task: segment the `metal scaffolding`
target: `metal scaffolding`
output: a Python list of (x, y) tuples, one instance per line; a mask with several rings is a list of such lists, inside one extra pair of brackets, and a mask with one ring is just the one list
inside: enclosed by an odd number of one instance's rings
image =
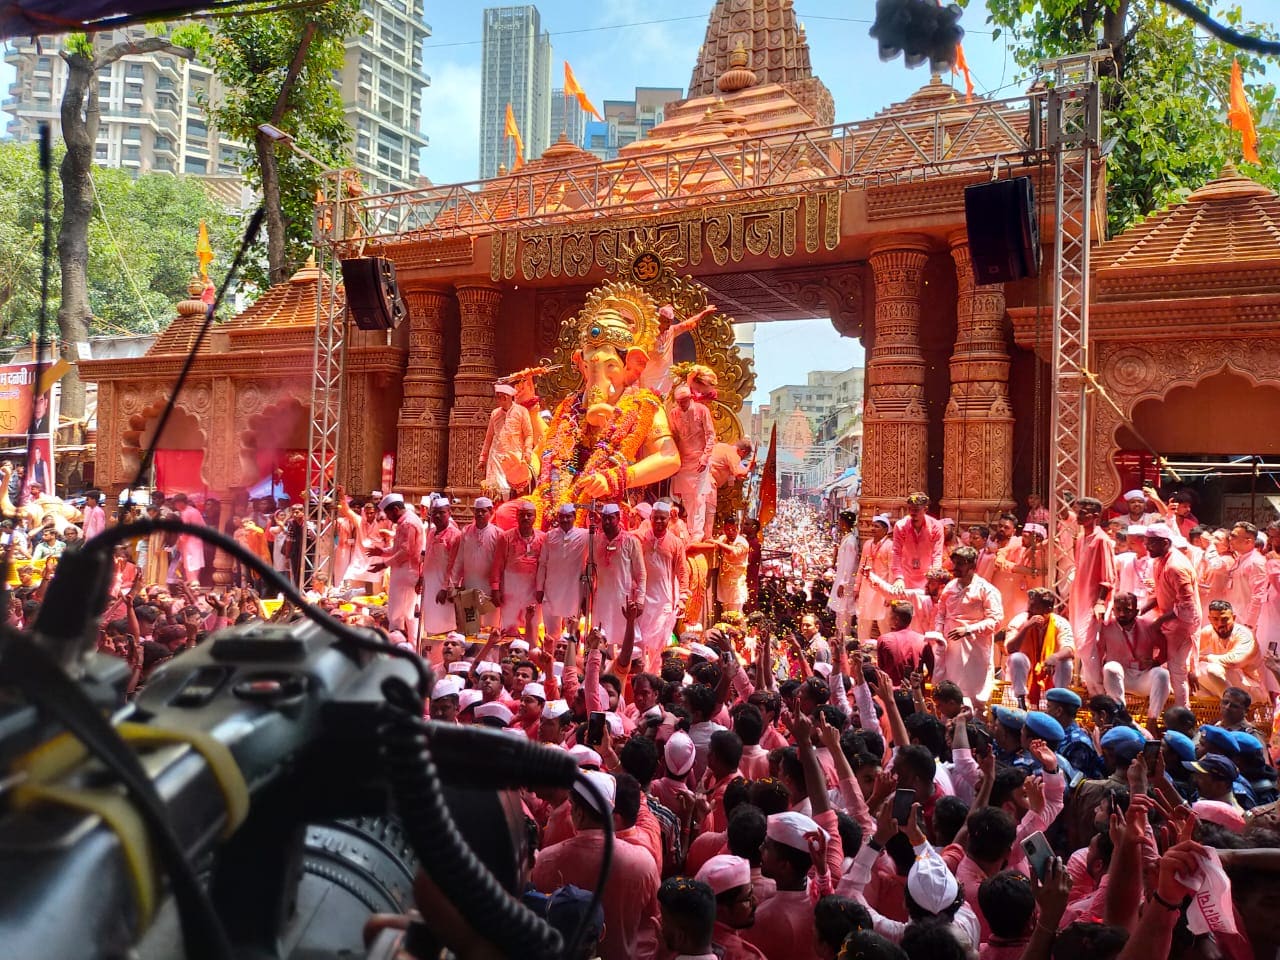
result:
[(303, 590), (315, 575), (328, 573), (333, 552), (318, 549), (319, 545), (333, 540), (335, 518), (332, 509), (325, 509), (324, 498), (332, 495), (337, 479), (337, 462), (341, 436), (343, 373), (345, 357), (346, 311), (345, 298), (340, 296), (341, 268), (337, 245), (346, 237), (347, 204), (341, 195), (350, 170), (326, 171), (324, 195), (317, 204), (315, 232), (319, 280), (327, 282), (327, 290), (317, 288), (316, 317), (305, 489), (306, 515), (301, 546), (303, 551)]
[(1040, 66), (1052, 79), (1047, 100), (1048, 148), (1055, 161), (1055, 216), (1049, 455), (1050, 516), (1048, 550), (1051, 583), (1064, 598), (1069, 587), (1068, 565), (1056, 562), (1058, 516), (1075, 497), (1085, 495), (1087, 478), (1086, 452), (1089, 427), (1089, 281), (1093, 210), (1094, 166), (1098, 158), (1101, 130), (1098, 65), (1112, 58), (1109, 51), (1092, 51), (1048, 61)]

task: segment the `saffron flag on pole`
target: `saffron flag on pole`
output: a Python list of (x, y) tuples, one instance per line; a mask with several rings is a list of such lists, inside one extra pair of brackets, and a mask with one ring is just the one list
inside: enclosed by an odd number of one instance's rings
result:
[(1233, 59), (1229, 97), (1228, 120), (1230, 128), (1237, 130), (1242, 134), (1244, 160), (1255, 164), (1259, 163), (1257, 148), (1258, 139), (1251, 111), (1244, 88), (1241, 70), (1237, 59)]
[(519, 170), (523, 164), (524, 145), (510, 102), (506, 106), (504, 133), (505, 137), (513, 139), (515, 143), (516, 155), (512, 170)]
[(564, 73), (565, 77), (564, 90), (566, 98), (572, 96), (576, 98), (582, 110), (592, 115), (598, 120), (603, 121), (602, 116), (587, 97), (584, 91), (578, 82), (567, 60), (564, 63)]
[(757, 518), (762, 528), (770, 522), (776, 513), (777, 501), (777, 426), (776, 421), (771, 428), (769, 450), (763, 466), (760, 484), (760, 500)]
[(199, 265), (200, 276), (204, 281), (209, 281), (208, 266), (216, 258), (210, 243), (206, 222), (201, 219), (199, 226), (196, 254)]
[(972, 99), (974, 92), (974, 85), (964, 52), (962, 43), (957, 43), (956, 49), (955, 62), (953, 66), (953, 73), (958, 71), (964, 78), (966, 90), (966, 100)]
[(208, 273), (209, 264), (216, 258), (209, 239), (206, 222), (200, 220), (196, 250), (200, 276), (203, 281), (203, 287), (201, 299), (206, 305), (212, 305), (216, 297), (216, 291)]

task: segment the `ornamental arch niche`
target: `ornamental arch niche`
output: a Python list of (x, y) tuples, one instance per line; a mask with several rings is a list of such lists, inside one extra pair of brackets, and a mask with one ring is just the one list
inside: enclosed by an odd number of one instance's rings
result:
[(309, 407), (295, 396), (275, 396), (246, 418), (246, 428), (239, 434), (239, 453), (241, 482), (247, 486), (256, 483), (277, 467), (289, 473), (296, 472), (297, 463), (301, 463), (304, 474), (309, 430)]
[[(1120, 412), (1104, 401), (1094, 403), (1094, 424), (1091, 433), (1092, 495), (1108, 504), (1120, 494), (1120, 479), (1113, 463), (1129, 431), (1127, 424), (1140, 420), (1164, 438), (1174, 433), (1177, 424), (1168, 421), (1196, 412), (1196, 419), (1177, 431), (1179, 452), (1266, 453), (1280, 450), (1280, 437), (1265, 425), (1278, 422), (1268, 411), (1280, 411), (1280, 340), (1234, 338), (1209, 342), (1105, 343), (1098, 345), (1100, 378)], [(1235, 400), (1230, 409), (1251, 411), (1241, 424), (1225, 424), (1210, 411), (1201, 414), (1198, 407), (1229, 396)], [(1226, 449), (1227, 441), (1249, 440), (1241, 449)]]
[[(208, 439), (201, 416), (181, 400), (175, 406), (159, 442), (155, 444), (157, 455), (168, 452), (179, 455), (180, 459), (200, 462), (190, 471), (193, 477), (197, 471), (201, 485), (205, 488), (210, 487), (209, 460), (205, 453), (208, 449)], [(168, 399), (160, 395), (128, 415), (127, 427), (121, 434), (121, 457), (126, 476), (131, 480), (136, 473), (141, 462), (142, 452), (151, 446), (162, 414)]]

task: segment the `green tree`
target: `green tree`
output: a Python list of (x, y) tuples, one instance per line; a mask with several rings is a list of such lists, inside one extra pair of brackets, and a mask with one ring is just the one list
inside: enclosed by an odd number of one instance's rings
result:
[[(89, 315), (86, 333), (155, 332), (171, 319), (176, 302), (187, 297), (187, 285), (196, 265), (194, 253), (200, 220), (206, 221), (217, 258), (211, 271), (215, 280), (233, 256), (241, 228), (240, 219), (219, 205), (196, 179), (159, 173), (147, 174), (134, 179), (124, 170), (93, 167), (89, 173), (89, 218), (86, 228), (86, 299)], [(42, 190), (37, 144), (0, 143), (0, 333), (25, 341), (36, 329), (40, 300)], [(63, 210), (60, 179), (53, 178), (53, 219), (56, 224)], [(61, 295), (60, 272), (55, 268), (51, 274), (51, 299), (55, 304)], [(63, 151), (55, 148), (54, 163), (61, 163)]]
[[(1280, 156), (1280, 132), (1275, 125), (1275, 85), (1248, 79), (1260, 75), (1266, 62), (1254, 55), (1231, 48), (1197, 30), (1192, 23), (1157, 0), (986, 0), (989, 22), (1012, 35), (1014, 59), (1029, 73), (1043, 59), (1095, 48), (1110, 48), (1115, 59), (1102, 78), (1104, 140), (1115, 137), (1115, 146), (1107, 161), (1109, 231), (1114, 235), (1215, 177), (1229, 160), (1245, 173), (1274, 189), (1280, 186), (1280, 171), (1266, 159)], [(1239, 59), (1258, 129), (1261, 166), (1242, 163), (1240, 134), (1226, 127), (1226, 109), (1233, 56)], [(1246, 23), (1239, 8), (1211, 2), (1203, 4), (1215, 17), (1249, 34), (1274, 35), (1269, 27)]]
[(222, 102), (211, 106), (210, 115), (223, 134), (250, 145), (244, 156), (244, 167), (252, 184), (261, 190), (266, 211), (269, 282), (283, 282), (305, 259), (313, 244), (313, 206), (322, 171), (314, 164), (258, 131), (265, 122), (289, 132), (300, 146), (332, 167), (345, 165), (350, 137), (334, 75), (344, 65), (344, 41), (368, 26), (358, 0), (333, 0), (321, 6), (219, 19), (205, 52), (225, 90)]

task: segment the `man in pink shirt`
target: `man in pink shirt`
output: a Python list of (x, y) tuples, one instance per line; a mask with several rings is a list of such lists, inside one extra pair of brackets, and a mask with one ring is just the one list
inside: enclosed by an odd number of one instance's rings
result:
[(664, 500), (653, 505), (649, 526), (639, 537), (640, 549), (645, 567), (646, 590), (644, 611), (637, 623), (638, 637), (646, 659), (646, 669), (657, 671), (661, 665), (660, 651), (670, 639), (678, 618), (683, 612), (689, 593), (688, 570), (684, 543), (670, 531), (671, 505)]
[(1210, 602), (1208, 614), (1209, 623), (1201, 628), (1197, 634), (1190, 681), (1209, 695), (1219, 699), (1230, 685), (1247, 691), (1255, 702), (1265, 701), (1268, 695), (1262, 683), (1263, 661), (1262, 654), (1252, 631), (1237, 620), (1230, 603), (1221, 599)]
[(529, 638), (536, 637), (536, 615), (530, 622), (526, 622), (526, 612), (536, 608), (536, 578), (540, 555), (547, 535), (535, 528), (536, 509), (531, 500), (519, 500), (517, 504), (517, 524), (514, 529), (503, 532), (499, 538), (495, 552), (491, 578), (491, 594), (495, 604), (500, 607), (501, 627), (506, 634), (517, 634), (522, 624)]
[(451, 506), (446, 498), (438, 497), (431, 504), (429, 515), (430, 524), (425, 530), (423, 574), (423, 593), (421, 610), (422, 632), (429, 637), (453, 632), (457, 628), (455, 608), (448, 598), (450, 569), (457, 553), (461, 532), (451, 520)]
[(105, 512), (101, 505), (102, 493), (95, 489), (86, 492), (86, 505), (84, 510), (83, 535), (85, 540), (91, 539), (105, 530), (106, 524)]
[[(604, 817), (613, 817), (616, 829), (621, 826), (613, 808), (617, 785), (610, 774), (591, 770), (585, 774), (605, 800), (604, 807), (578, 783), (570, 793), (571, 817), (575, 832), (573, 836), (539, 851), (532, 873), (532, 883), (539, 891), (549, 894), (565, 884), (573, 884), (584, 889), (594, 889), (598, 880), (605, 843)], [(651, 853), (641, 845), (614, 840), (612, 865), (603, 892), (605, 928), (601, 955), (604, 960), (631, 960), (636, 954), (637, 935), (642, 924), (657, 915), (656, 895), (660, 882), (659, 868)]]
[(1170, 694), (1171, 682), (1168, 669), (1156, 662), (1158, 647), (1163, 645), (1159, 630), (1153, 627), (1151, 620), (1138, 617), (1139, 604), (1135, 595), (1129, 592), (1118, 592), (1113, 598), (1112, 610), (1100, 627), (1099, 651), (1103, 661), (1103, 682), (1105, 693), (1120, 703), (1124, 703), (1126, 691), (1148, 695), (1148, 717), (1151, 722), (1162, 714)]
[(925, 642), (923, 634), (911, 628), (915, 608), (910, 602), (899, 600), (891, 604), (889, 617), (891, 630), (876, 639), (878, 667), (889, 675), (895, 686), (904, 686), (908, 677), (923, 664), (927, 666), (931, 677), (934, 669), (933, 649)]
[(710, 540), (714, 530), (718, 501), (718, 493), (723, 488), (727, 490), (734, 483), (747, 475), (746, 459), (752, 455), (752, 443), (744, 438), (739, 438), (734, 444), (716, 443), (709, 458), (708, 471), (708, 481), (705, 492), (702, 539)]
[(1236, 522), (1231, 529), (1229, 543), (1234, 559), (1228, 578), (1226, 599), (1235, 611), (1236, 620), (1252, 632), (1256, 632), (1259, 616), (1267, 598), (1268, 582), (1265, 556), (1256, 548), (1257, 528), (1251, 522)]
[(624, 607), (629, 603), (644, 603), (647, 589), (646, 571), (640, 548), (640, 541), (632, 534), (622, 529), (620, 506), (615, 503), (608, 503), (601, 510), (600, 529), (594, 535), (593, 545), (596, 574), (594, 601), (592, 611), (593, 623), (602, 629), (608, 643), (621, 644), (625, 625)]
[(1092, 498), (1078, 498), (1074, 505), (1081, 533), (1075, 548), (1075, 577), (1071, 586), (1068, 617), (1070, 621), (1077, 654), (1081, 664), (1081, 678), (1092, 696), (1102, 692), (1101, 662), (1098, 653), (1098, 632), (1116, 581), (1116, 572), (1113, 542), (1099, 522), (1103, 511), (1101, 502)]
[(1202, 617), (1195, 572), (1186, 556), (1172, 547), (1173, 531), (1166, 523), (1148, 525), (1146, 539), (1148, 552), (1153, 559), (1154, 594), (1142, 613), (1157, 609), (1158, 615), (1152, 624), (1162, 635), (1175, 705), (1187, 707), (1189, 700), (1189, 669), (1194, 671), (1194, 664), (1189, 662), (1195, 655), (1194, 642)]
[(535, 599), (542, 605), (546, 637), (559, 637), (566, 621), (575, 624), (583, 608), (583, 592), (582, 579), (587, 557), (590, 534), (586, 528), (575, 527), (576, 511), (572, 504), (563, 504), (555, 517), (555, 526), (548, 532), (540, 555), (537, 574)]
[(680, 456), (680, 469), (671, 479), (671, 493), (680, 498), (688, 514), (688, 526), (693, 536), (700, 536), (704, 528), (705, 506), (705, 486), (709, 478), (708, 471), (712, 452), (716, 443), (716, 434), (710, 410), (707, 406), (694, 400), (690, 388), (685, 384), (679, 384), (674, 391), (674, 404), (668, 407), (667, 414), (673, 438)]
[[(177, 557), (181, 564), (185, 581), (191, 584), (198, 584), (200, 572), (204, 567), (205, 559), (203, 542), (193, 535), (181, 534), (178, 539), (176, 547)], [(193, 525), (204, 526), (205, 520), (200, 510), (190, 503), (186, 494), (180, 493), (173, 497), (173, 506), (182, 522)]]
[(716, 898), (716, 921), (713, 930), (713, 947), (718, 948), (722, 960), (764, 960), (764, 955), (759, 949), (742, 938), (740, 932), (753, 926), (758, 903), (753, 889), (751, 864), (746, 859), (728, 854), (712, 856), (698, 871), (696, 879), (708, 884)]
[[(479, 591), (487, 597), (491, 589), (491, 579), (494, 560), (501, 532), (490, 520), (493, 509), (493, 501), (487, 497), (478, 497), (473, 504), (473, 522), (463, 530), (450, 572), (450, 594), (455, 596), (458, 591)], [(497, 613), (493, 612), (480, 616), (480, 626), (486, 629), (496, 625)]]
[(941, 521), (928, 515), (929, 496), (917, 491), (907, 498), (907, 515), (894, 524), (891, 571), (895, 590), (924, 589), (928, 571), (942, 565), (942, 546), (945, 539), (945, 532)]
[(388, 548), (374, 547), (369, 552), (371, 556), (382, 558), (369, 565), (370, 572), (378, 572), (385, 568), (390, 568), (387, 604), (388, 627), (393, 630), (400, 630), (416, 645), (418, 634), (418, 619), (414, 607), (421, 590), (422, 555), (425, 541), (423, 526), (415, 513), (407, 508), (401, 495), (392, 493), (384, 497), (379, 507), (395, 526), (392, 545)]

